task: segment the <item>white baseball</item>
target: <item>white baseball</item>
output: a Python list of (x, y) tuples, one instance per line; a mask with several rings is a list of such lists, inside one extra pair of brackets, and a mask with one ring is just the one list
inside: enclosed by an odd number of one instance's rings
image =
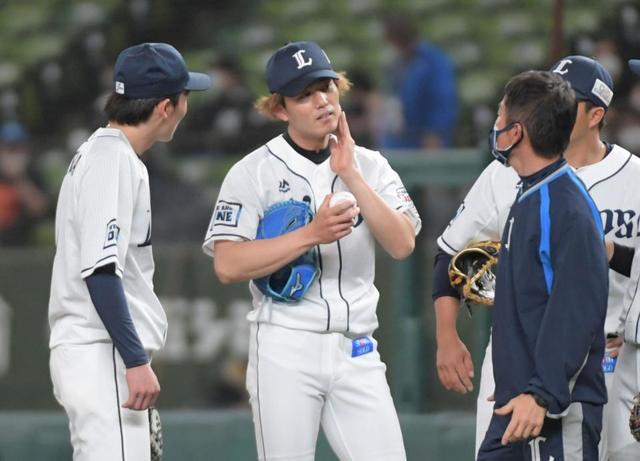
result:
[[(352, 207), (357, 207), (357, 202), (353, 194), (347, 191), (340, 191), (333, 194), (330, 200), (329, 205), (331, 207), (343, 202), (350, 202), (352, 205)], [(357, 215), (353, 217), (353, 225), (357, 224), (358, 217)]]
[(329, 205), (331, 208), (339, 203), (347, 201), (352, 203), (352, 206), (356, 206), (357, 202), (353, 194), (347, 191), (340, 191), (333, 194), (330, 200)]

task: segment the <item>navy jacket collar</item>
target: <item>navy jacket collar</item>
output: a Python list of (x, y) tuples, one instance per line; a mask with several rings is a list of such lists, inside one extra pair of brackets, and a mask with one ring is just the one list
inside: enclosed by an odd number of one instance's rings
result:
[(519, 195), (525, 192), (553, 173), (561, 168), (566, 165), (566, 161), (563, 156), (556, 161), (533, 174), (528, 176), (521, 176), (520, 186), (520, 190)]

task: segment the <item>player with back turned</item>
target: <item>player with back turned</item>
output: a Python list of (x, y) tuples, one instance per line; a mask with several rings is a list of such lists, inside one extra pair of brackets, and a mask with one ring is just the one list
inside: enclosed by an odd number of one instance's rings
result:
[[(600, 131), (613, 96), (613, 84), (610, 75), (597, 61), (583, 56), (567, 56), (556, 63), (551, 69), (571, 84), (578, 100), (578, 113), (569, 144), (564, 156), (587, 187), (600, 211), (606, 239), (632, 246), (638, 243), (637, 223), (630, 218), (640, 215), (640, 184), (635, 180), (640, 174), (640, 159), (618, 145), (606, 143), (600, 139)], [(476, 181), (461, 206), (459, 212), (437, 241), (440, 250), (434, 272), (434, 298), (437, 322), (438, 352), (438, 374), (444, 386), (459, 392), (472, 390), (473, 366), (470, 355), (458, 336), (455, 323), (459, 304), (457, 292), (449, 287), (446, 269), (450, 256), (473, 240), (499, 240), (510, 208), (516, 195), (519, 178), (511, 167), (506, 169), (495, 160), (485, 170)], [(609, 274), (610, 283), (605, 333), (608, 337), (607, 352), (603, 365), (607, 387), (610, 391), (616, 367), (616, 356), (621, 325), (619, 320), (627, 278), (611, 270)], [(494, 390), (490, 342), (482, 364), (477, 404), (476, 427), (476, 452), (485, 434), (494, 408), (493, 402), (488, 400)], [(606, 431), (603, 430), (600, 447), (600, 460), (605, 461), (608, 456)], [(615, 419), (609, 416), (609, 404), (604, 407), (603, 427), (615, 426)]]
[(606, 391), (601, 363), (604, 352), (604, 327), (608, 289), (608, 267), (599, 212), (584, 186), (562, 156), (568, 144), (576, 116), (576, 99), (570, 85), (554, 72), (530, 71), (515, 76), (507, 83), (490, 140), (493, 155), (502, 163), (511, 165), (521, 179), (521, 185), (502, 234), (492, 327), (496, 409), (478, 454), (477, 460), (597, 460), (602, 418), (602, 407), (606, 400)]
[[(338, 99), (350, 86), (344, 74), (335, 73), (325, 52), (314, 42), (292, 42), (277, 50), (268, 61), (265, 75), (271, 95), (258, 100), (258, 110), (287, 124), (286, 132), (263, 145), (234, 165), (224, 179), (204, 242), (204, 251), (214, 257), (214, 271), (222, 282), (252, 281), (253, 310), (248, 314), (251, 330), (247, 383), (253, 415), (259, 460), (313, 460), (320, 425), (339, 459), (406, 460), (400, 426), (373, 334), (378, 325), (376, 310), (379, 295), (374, 285), (376, 240), (394, 259), (404, 258), (412, 252), (421, 221), (397, 173), (380, 153), (355, 145)], [(352, 193), (357, 205), (350, 199), (330, 207), (332, 198), (345, 191)], [(274, 226), (292, 231), (280, 234), (269, 224), (274, 216), (288, 218)]]
[(151, 215), (148, 172), (140, 156), (157, 142), (169, 142), (187, 110), (188, 91), (208, 89), (210, 82), (208, 75), (188, 72), (182, 57), (174, 47), (161, 43), (145, 43), (122, 50), (114, 67), (114, 88), (104, 108), (110, 124), (97, 130), (80, 148), (71, 162), (61, 187), (56, 214), (56, 251), (53, 266), (49, 306), (50, 340), (50, 368), (55, 396), (68, 415), (73, 455), (75, 461), (150, 460), (151, 442), (148, 408), (153, 405), (161, 389), (150, 364), (152, 353), (163, 346), (167, 329), (166, 316), (153, 289), (154, 266), (151, 243)]

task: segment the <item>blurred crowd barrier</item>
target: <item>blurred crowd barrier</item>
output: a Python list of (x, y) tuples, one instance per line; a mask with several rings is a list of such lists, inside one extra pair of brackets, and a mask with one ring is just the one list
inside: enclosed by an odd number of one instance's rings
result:
[[(229, 410), (217, 412), (168, 410), (161, 413), (164, 437), (164, 460), (207, 461), (214, 460), (243, 461), (257, 458), (250, 412), (246, 410)], [(428, 415), (401, 414), (400, 419), (408, 461), (424, 460), (455, 461), (473, 459), (475, 420), (471, 413), (448, 412)], [(71, 449), (68, 439), (67, 419), (61, 414), (21, 412), (0, 414), (0, 458), (4, 461), (22, 461), (26, 460), (55, 461), (71, 459)], [(322, 433), (319, 437), (315, 460), (320, 461), (338, 461)]]

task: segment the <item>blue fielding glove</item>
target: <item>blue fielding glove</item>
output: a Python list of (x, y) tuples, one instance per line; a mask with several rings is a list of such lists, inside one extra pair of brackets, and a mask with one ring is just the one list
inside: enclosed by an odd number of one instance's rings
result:
[[(282, 268), (270, 275), (252, 280), (261, 292), (279, 302), (294, 303), (301, 300), (319, 273), (315, 252), (310, 250)], [(272, 205), (266, 211), (258, 226), (256, 240), (273, 238), (296, 230), (308, 224), (314, 218), (307, 203), (293, 200), (289, 200)]]

